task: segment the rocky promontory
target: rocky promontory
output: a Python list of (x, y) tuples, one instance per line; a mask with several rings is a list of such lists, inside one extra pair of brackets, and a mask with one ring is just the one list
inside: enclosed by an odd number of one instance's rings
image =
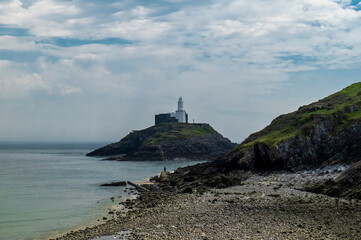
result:
[(119, 141), (105, 146), (87, 154), (87, 156), (110, 156), (109, 160), (121, 160), (119, 161), (132, 160), (152, 161), (157, 160), (169, 160), (177, 158), (200, 159), (212, 160), (225, 155), (236, 145), (213, 129), (209, 124), (201, 123), (196, 124), (180, 123), (163, 123), (138, 131), (134, 131)]
[[(164, 172), (150, 179), (153, 184), (144, 185), (145, 191), (140, 191), (138, 199), (118, 203), (129, 208), (126, 212), (119, 211), (106, 223), (64, 235), (58, 239), (89, 239), (108, 235), (107, 238), (136, 239), (278, 239), (361, 239), (361, 114), (361, 83), (356, 83), (328, 97), (309, 105), (300, 107), (297, 111), (280, 116), (264, 129), (251, 135), (226, 155), (213, 161), (177, 169), (174, 173)], [(156, 126), (139, 132), (133, 132), (119, 142), (96, 150), (90, 154), (97, 155), (125, 154), (124, 157), (138, 155), (144, 158), (148, 154), (156, 159), (162, 156), (173, 156), (177, 153), (187, 156), (189, 144), (196, 139), (205, 139), (216, 138), (214, 130), (208, 125), (179, 125), (168, 124)], [(156, 150), (152, 151), (146, 150), (158, 144), (163, 152)], [(178, 150), (173, 149), (168, 145), (178, 146)], [(196, 144), (198, 150), (203, 148)]]
[(361, 83), (356, 83), (317, 102), (304, 106), (300, 107), (297, 111), (279, 116), (271, 122), (271, 124), (259, 132), (252, 134), (239, 145), (229, 153), (226, 159), (232, 162), (236, 162), (241, 168), (260, 169), (267, 169), (278, 168), (295, 171), (295, 170), (306, 169), (334, 164), (345, 164), (355, 162), (361, 159)]
[[(268, 172), (276, 170), (295, 172), (322, 168), (340, 165), (348, 167), (361, 160), (361, 83), (356, 83), (319, 101), (300, 107), (297, 111), (282, 115), (273, 120), (270, 125), (258, 132), (252, 134), (224, 157), (213, 162), (206, 163), (177, 170), (170, 178), (174, 182), (189, 182), (188, 179), (195, 179), (198, 183), (203, 182), (207, 183), (217, 175), (222, 179), (229, 178), (222, 184), (234, 185), (233, 176), (242, 175), (244, 171), (263, 172)], [(341, 181), (339, 178), (325, 183), (319, 183), (315, 182), (315, 186), (308, 188), (318, 192), (338, 196), (347, 196), (359, 198), (361, 189), (360, 181), (348, 180), (350, 175), (359, 177), (359, 171), (345, 171)], [(331, 184), (337, 184), (337, 189), (332, 188)], [(192, 183), (195, 187), (197, 184)]]

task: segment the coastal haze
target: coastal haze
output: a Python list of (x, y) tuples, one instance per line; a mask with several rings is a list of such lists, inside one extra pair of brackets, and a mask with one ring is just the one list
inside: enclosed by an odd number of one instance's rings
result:
[(284, 0), (266, 1), (187, 1), (165, 0), (152, 1), (34, 0), (4, 0), (0, 4), (0, 141), (65, 140), (102, 140), (114, 142), (135, 129), (143, 129), (154, 124), (154, 114), (176, 109), (176, 100), (182, 95), (191, 122), (207, 122), (225, 136), (236, 142), (240, 142), (252, 132), (260, 130), (279, 114), (295, 110), (300, 106), (324, 97), (357, 81), (361, 74), (360, 59), (361, 45), (359, 39), (361, 31), (360, 1), (342, 0), (308, 1), (304, 0), (288, 1)]

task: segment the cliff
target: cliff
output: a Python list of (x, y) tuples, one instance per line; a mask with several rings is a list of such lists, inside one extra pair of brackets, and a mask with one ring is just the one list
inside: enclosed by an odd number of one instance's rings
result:
[(242, 168), (259, 169), (281, 168), (291, 170), (305, 169), (330, 164), (354, 162), (361, 159), (361, 116), (361, 83), (356, 83), (330, 96), (309, 105), (300, 107), (297, 111), (280, 116), (273, 120), (270, 125), (258, 132), (252, 134), (228, 154), (226, 158), (228, 161), (235, 162)]
[(196, 124), (174, 123), (166, 123), (153, 126), (143, 130), (132, 132), (118, 142), (110, 144), (87, 154), (87, 156), (112, 156), (109, 160), (165, 160), (177, 158), (202, 159), (213, 160), (226, 154), (235, 146), (229, 139), (225, 138), (211, 127), (209, 124)]
[[(361, 83), (356, 83), (319, 101), (300, 107), (297, 111), (282, 115), (273, 120), (270, 124), (262, 130), (251, 135), (227, 154), (226, 156), (215, 161), (179, 169), (170, 175), (170, 184), (176, 186), (208, 186), (211, 182), (227, 186), (238, 185), (241, 179), (251, 172), (261, 172), (277, 170), (295, 171), (320, 168), (324, 166), (340, 164), (344, 166), (355, 163), (361, 160)], [(360, 197), (360, 181), (348, 180), (360, 175), (359, 164), (357, 170), (345, 171), (342, 178), (323, 183), (317, 182), (306, 189), (322, 193), (334, 194), (336, 196), (347, 196)], [(333, 183), (337, 183), (337, 189), (332, 188)]]

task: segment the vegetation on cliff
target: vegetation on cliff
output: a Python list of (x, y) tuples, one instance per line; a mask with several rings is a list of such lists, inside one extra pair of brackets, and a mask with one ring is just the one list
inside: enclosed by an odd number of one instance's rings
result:
[(342, 173), (341, 177), (323, 182), (314, 182), (307, 186), (306, 190), (342, 197), (360, 198), (361, 186), (360, 178), (361, 142), (361, 83), (356, 83), (340, 91), (314, 103), (300, 107), (297, 111), (280, 116), (273, 120), (270, 125), (258, 132), (251, 135), (224, 157), (215, 161), (179, 169), (168, 178), (173, 185), (208, 185), (202, 183), (209, 183), (216, 176), (221, 176), (225, 183), (232, 185), (239, 181), (232, 180), (244, 176), (247, 171), (256, 172), (267, 172), (277, 170), (297, 171), (311, 169), (321, 169), (328, 166), (348, 166), (353, 163), (355, 165)]
[(252, 146), (258, 143), (264, 143), (269, 147), (273, 147), (282, 142), (298, 135), (306, 137), (310, 134), (310, 130), (318, 124), (328, 119), (332, 118), (334, 119), (332, 129), (328, 134), (332, 135), (340, 129), (349, 127), (353, 122), (361, 117), (361, 83), (355, 83), (336, 93), (309, 105), (300, 107), (297, 111), (282, 115), (273, 120), (269, 126), (258, 132), (252, 134), (235, 148), (236, 152)]
[(132, 132), (118, 142), (110, 144), (87, 154), (89, 156), (118, 156), (111, 158), (115, 160), (161, 160), (179, 158), (214, 159), (225, 154), (232, 149), (235, 145), (216, 131), (208, 124), (165, 123), (150, 127), (146, 129)]
[(186, 124), (168, 123), (157, 125), (151, 128), (156, 131), (156, 134), (149, 136), (143, 143), (143, 145), (153, 145), (160, 144), (164, 143), (190, 139), (196, 137), (204, 137), (211, 134), (220, 134), (209, 125), (207, 124)]

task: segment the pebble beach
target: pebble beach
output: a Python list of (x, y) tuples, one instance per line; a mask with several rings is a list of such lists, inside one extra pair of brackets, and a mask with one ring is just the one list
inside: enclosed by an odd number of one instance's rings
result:
[(301, 187), (314, 176), (314, 173), (290, 174), (274, 174), (265, 175), (253, 175), (238, 186), (220, 189), (212, 189), (202, 194), (198, 193), (190, 193), (176, 194), (160, 191), (153, 191), (141, 193), (137, 199), (117, 203), (120, 207), (114, 210), (112, 219), (93, 227), (89, 227), (68, 233), (55, 239), (61, 240), (70, 239), (90, 239), (97, 240), (120, 239), (361, 239), (361, 200), (336, 198), (302, 191)]

